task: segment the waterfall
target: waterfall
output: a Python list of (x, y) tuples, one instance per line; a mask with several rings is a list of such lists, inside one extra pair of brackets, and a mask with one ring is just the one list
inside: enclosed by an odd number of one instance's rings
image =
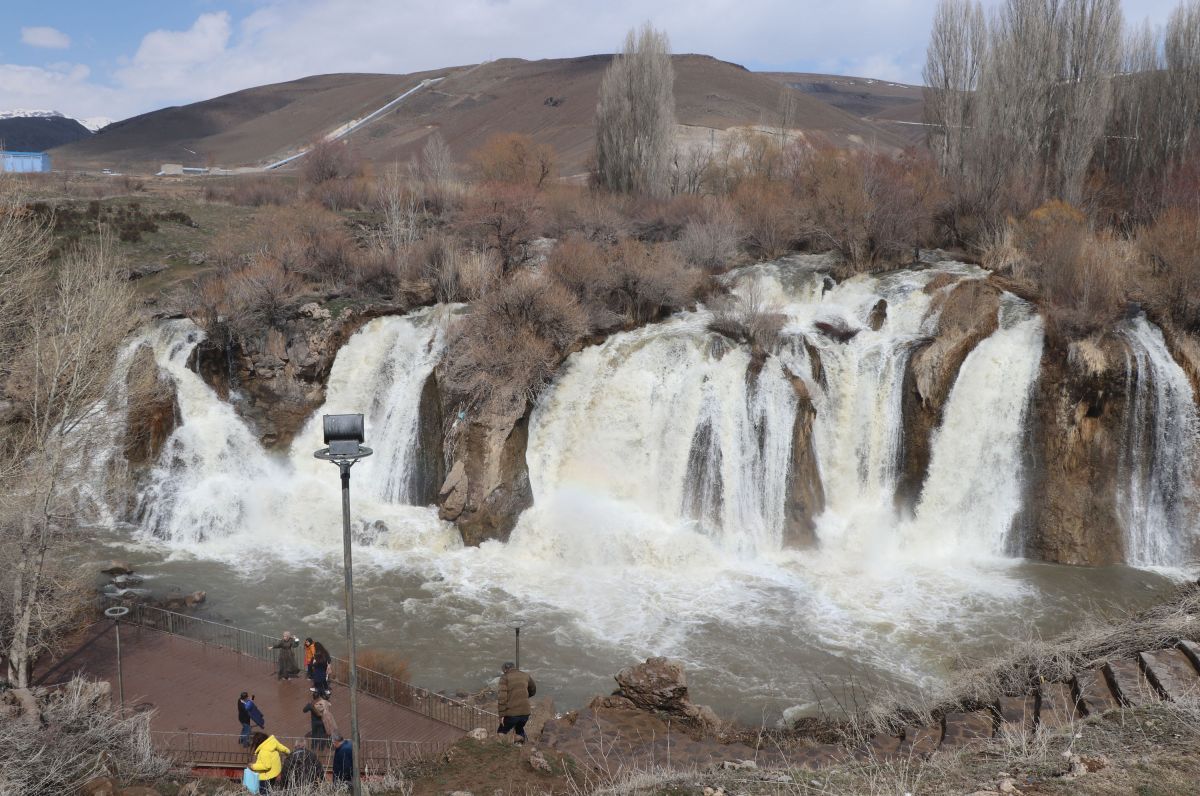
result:
[(1180, 567), (1195, 551), (1198, 524), (1195, 518), (1195, 469), (1197, 461), (1197, 434), (1200, 429), (1191, 383), (1168, 349), (1161, 331), (1141, 315), (1121, 331), (1126, 344), (1127, 404), (1125, 417), (1118, 506), (1125, 533), (1126, 561), (1136, 566)]
[(1038, 375), (1043, 343), (1042, 322), (1027, 304), (1006, 293), (1001, 307), (999, 328), (967, 354), (944, 408), (942, 423), (933, 436), (929, 470), (913, 520), (903, 531), (904, 545), (929, 556), (961, 553), (1001, 556), (1020, 549), (1011, 537), (1012, 524), (1022, 505), (1023, 450), (1029, 406)]
[(790, 441), (796, 394), (779, 363), (770, 359), (756, 377), (748, 377), (750, 355), (704, 328), (709, 316), (701, 313), (616, 336), (572, 356), (553, 389), (534, 411), (527, 456), (535, 505), (530, 519), (558, 529), (603, 505), (615, 525), (603, 534), (631, 533), (627, 541), (643, 550), (659, 547), (653, 538), (685, 528), (695, 530), (723, 549), (747, 554), (778, 549), (783, 541), (783, 498), (790, 455)]
[(243, 547), (251, 538), (278, 549), (295, 548), (324, 549), (340, 523), (336, 471), (312, 455), (322, 445), (321, 416), (326, 413), (364, 413), (367, 433), (379, 452), (355, 468), (356, 521), (359, 538), (386, 546), (427, 545), (436, 550), (453, 544), (451, 532), (426, 508), (407, 505), (412, 493), (422, 387), (441, 354), (447, 308), (435, 307), (404, 316), (375, 319), (358, 331), (336, 356), (324, 406), (313, 413), (286, 456), (268, 452), (238, 414), (186, 365), (190, 355), (204, 334), (189, 321), (167, 321), (150, 335), (158, 364), (175, 383), (181, 420), (167, 442), (140, 495), (138, 514), (143, 531), (178, 548), (204, 547), (211, 554)]

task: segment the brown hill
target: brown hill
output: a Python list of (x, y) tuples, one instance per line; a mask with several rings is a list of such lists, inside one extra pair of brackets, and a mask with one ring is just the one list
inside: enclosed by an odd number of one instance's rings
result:
[(924, 87), (868, 78), (807, 73), (772, 72), (763, 74), (798, 91), (849, 113), (862, 120), (878, 126), (909, 144), (918, 145), (925, 143), (924, 114)]
[[(59, 166), (155, 168), (162, 162), (231, 167), (261, 165), (291, 153), (349, 121), (374, 111), (426, 78), (443, 78), (346, 137), (367, 160), (376, 164), (405, 160), (421, 148), (429, 135), (438, 130), (460, 160), (496, 132), (521, 132), (555, 146), (564, 175), (583, 173), (592, 150), (595, 108), (600, 80), (612, 56), (598, 55), (578, 58), (534, 61), (504, 59), (477, 65), (406, 75), (331, 74), (246, 90), (186, 106), (163, 109), (114, 124), (88, 140), (54, 150)], [(675, 55), (677, 119), (694, 141), (715, 138), (715, 132), (741, 126), (777, 126), (782, 88), (779, 80), (706, 55)], [(905, 138), (811, 95), (796, 92), (791, 127), (825, 136), (835, 141), (899, 147)]]

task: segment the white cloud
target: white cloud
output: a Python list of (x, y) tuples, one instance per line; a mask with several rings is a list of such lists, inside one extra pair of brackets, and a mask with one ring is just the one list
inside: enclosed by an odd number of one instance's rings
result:
[(21, 41), (27, 45), (40, 48), (65, 49), (69, 47), (71, 42), (70, 37), (64, 33), (52, 27), (39, 26), (41, 27), (21, 27)]
[[(109, 76), (76, 78), (73, 66), (16, 67), (0, 65), (0, 109), (30, 103), (29, 92), (45, 91), (35, 102), (78, 116), (104, 115), (118, 118), (168, 105), (191, 102), (258, 85), (331, 72), (408, 72), (473, 63), (496, 57), (551, 58), (610, 52), (620, 44), (627, 29), (646, 20), (668, 31), (675, 52), (704, 53), (757, 68), (826, 71), (905, 82), (919, 82), (929, 26), (937, 0), (809, 0), (445, 0), (440, 3), (399, 3), (389, 0), (258, 0), (250, 13), (237, 21), (225, 10), (201, 14), (187, 30), (155, 30), (145, 35), (134, 53), (115, 59), (119, 65)], [(1132, 22), (1149, 13), (1160, 24), (1176, 0), (1125, 0), (1126, 15)], [(23, 77), (15, 83), (5, 76), (19, 73)]]

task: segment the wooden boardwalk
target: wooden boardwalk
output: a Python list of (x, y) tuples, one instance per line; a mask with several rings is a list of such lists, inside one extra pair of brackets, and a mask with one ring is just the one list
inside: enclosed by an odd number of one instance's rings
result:
[[(121, 624), (121, 659), (126, 707), (136, 710), (154, 710), (151, 723), (156, 745), (182, 762), (193, 764), (244, 764), (248, 753), (238, 746), (237, 698), (242, 690), (254, 694), (266, 720), (266, 729), (287, 745), (308, 745), (304, 737), (310, 727), (310, 715), (301, 711), (310, 698), (308, 679), (277, 680), (271, 663), (223, 647), (141, 626)], [(382, 768), (388, 763), (429, 756), (465, 735), (463, 730), (398, 704), (360, 693), (358, 703), (364, 765)], [(64, 682), (77, 672), (111, 683), (114, 702), (118, 699), (116, 640), (111, 622), (99, 623), (76, 651), (53, 666), (38, 679), (46, 683)], [(343, 735), (350, 735), (349, 697), (347, 688), (331, 683), (334, 717)]]

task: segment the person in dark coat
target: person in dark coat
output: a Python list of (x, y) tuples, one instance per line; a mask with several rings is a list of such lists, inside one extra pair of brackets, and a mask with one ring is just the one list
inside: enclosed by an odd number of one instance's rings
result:
[(247, 748), (250, 744), (251, 723), (255, 724), (261, 729), (265, 729), (265, 720), (261, 711), (254, 702), (254, 696), (243, 691), (239, 696), (238, 703), (238, 719), (241, 724), (240, 744)]
[(334, 784), (343, 784), (348, 786), (352, 782), (353, 774), (353, 756), (352, 743), (348, 740), (339, 735), (334, 737), (333, 742), (334, 753), (332, 762), (333, 780)]
[(526, 742), (525, 726), (530, 716), (531, 710), (530, 698), (536, 694), (536, 686), (530, 675), (516, 668), (513, 662), (505, 662), (502, 667), (502, 673), (498, 687), (498, 710), (501, 720), (497, 733), (504, 735), (511, 731), (515, 731), (517, 745)]
[(331, 661), (331, 657), (326, 649), (321, 642), (314, 642), (313, 649), (312, 672), (312, 678), (313, 686), (320, 692), (328, 691), (328, 668)]
[(280, 778), (281, 783), (284, 788), (301, 788), (323, 782), (324, 778), (324, 768), (318, 756), (312, 751), (302, 747), (293, 750), (283, 763)]
[(281, 680), (291, 679), (299, 674), (299, 668), (296, 662), (295, 650), (299, 645), (298, 640), (289, 632), (285, 631), (281, 641), (271, 647), (279, 650), (277, 676)]

